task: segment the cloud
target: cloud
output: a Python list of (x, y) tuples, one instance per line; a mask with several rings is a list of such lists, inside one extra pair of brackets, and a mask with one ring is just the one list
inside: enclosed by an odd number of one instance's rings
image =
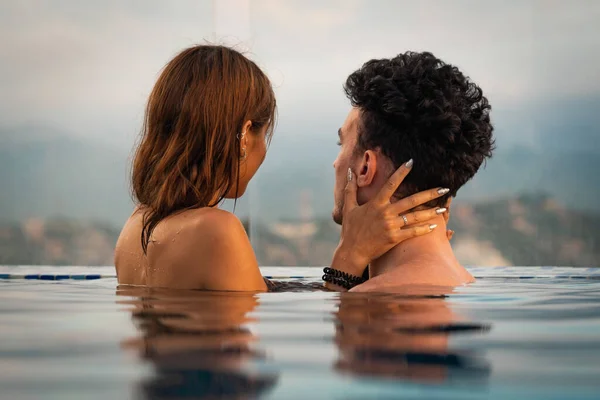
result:
[[(463, 69), (490, 92), (506, 97), (524, 96), (533, 97), (544, 92), (576, 93), (600, 90), (600, 81), (589, 81), (599, 62), (600, 29), (594, 23), (600, 16), (600, 3), (590, 1), (573, 3), (528, 1), (480, 2), (466, 1), (404, 1), (352, 2), (349, 11), (344, 7), (345, 2), (328, 2), (315, 9), (305, 17), (307, 5), (300, 1), (277, 2), (278, 7), (271, 7), (271, 0), (257, 1), (270, 11), (255, 14), (254, 23), (260, 55), (278, 68), (280, 64), (299, 71), (319, 65), (323, 74), (343, 74), (357, 67), (369, 57), (389, 57), (406, 50), (428, 50)], [(312, 15), (324, 15), (325, 24), (314, 24), (310, 17)], [(568, 81), (559, 78), (566, 74), (572, 75)], [(330, 17), (338, 10), (342, 18)], [(573, 61), (582, 58), (583, 62), (573, 66)]]
[(428, 50), (460, 68), (482, 86), (501, 117), (547, 97), (581, 96), (600, 92), (600, 81), (595, 78), (599, 66), (600, 28), (595, 22), (600, 18), (600, 1), (526, 1), (480, 2), (461, 0), (384, 1), (348, 0), (319, 1), (229, 0), (219, 2), (191, 0), (168, 2), (157, 0), (83, 2), (75, 0), (22, 1), (0, 3), (0, 89), (0, 115), (4, 125), (17, 125), (31, 122), (51, 124), (81, 136), (99, 137), (129, 147), (140, 125), (145, 101), (162, 66), (179, 50), (204, 39), (242, 39), (253, 58), (270, 74), (277, 89), (281, 125), (288, 133), (300, 128), (313, 138), (320, 134), (313, 126), (336, 127), (348, 106), (340, 88), (345, 77), (369, 58), (388, 57), (406, 50)]
[(0, 67), (0, 84), (3, 94), (0, 100), (0, 112), (4, 124), (13, 125), (33, 121), (40, 121), (61, 127), (80, 135), (102, 135), (112, 129), (113, 140), (122, 142), (119, 137), (125, 130), (133, 132), (139, 123), (145, 100), (162, 66), (179, 50), (212, 36), (212, 3), (183, 0), (170, 4), (158, 1), (117, 2), (39, 1), (12, 2), (1, 6), (0, 36), (7, 39), (0, 41), (0, 56), (4, 60)]
[[(499, 144), (512, 141), (532, 145), (538, 138), (536, 131), (537, 122), (528, 116), (533, 108), (550, 99), (598, 95), (600, 91), (600, 82), (595, 76), (600, 64), (600, 27), (594, 22), (600, 18), (600, 3), (589, 1), (564, 2), (556, 1), (523, 1), (479, 2), (459, 0), (449, 2), (440, 0), (353, 2), (346, 8), (346, 2), (322, 2), (308, 5), (303, 1), (277, 2), (277, 6), (271, 8), (272, 0), (262, 0), (254, 3), (256, 9), (265, 7), (268, 11), (254, 14), (253, 23), (257, 53), (276, 85), (280, 107), (282, 134), (295, 133), (288, 122), (311, 121), (304, 126), (325, 125), (329, 131), (342, 121), (348, 106), (341, 89), (346, 76), (368, 59), (388, 57), (407, 50), (430, 51), (446, 61), (457, 66), (481, 86), (494, 107), (493, 117), (501, 134)], [(521, 118), (518, 130), (503, 130), (506, 121)]]

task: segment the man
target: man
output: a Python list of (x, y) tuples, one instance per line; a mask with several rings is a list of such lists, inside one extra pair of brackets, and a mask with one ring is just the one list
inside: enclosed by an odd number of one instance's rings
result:
[[(412, 170), (395, 193), (396, 199), (401, 199), (428, 188), (437, 187), (450, 189), (447, 194), (423, 206), (437, 207), (439, 214), (432, 223), (438, 226), (432, 233), (404, 241), (371, 263), (369, 267), (370, 280), (352, 290), (357, 291), (379, 290), (391, 286), (423, 284), (445, 286), (455, 286), (475, 281), (459, 263), (453, 253), (446, 235), (446, 222), (443, 215), (459, 188), (472, 178), (494, 149), (493, 130), (489, 117), (490, 107), (480, 88), (463, 75), (456, 67), (445, 63), (430, 53), (407, 52), (390, 59), (371, 60), (348, 77), (344, 89), (353, 106), (339, 132), (340, 152), (334, 164), (336, 175), (334, 220), (341, 224), (344, 206), (344, 190), (349, 172), (356, 181), (358, 205), (366, 203), (380, 190), (392, 172), (402, 164), (412, 160)], [(407, 225), (420, 222), (404, 220)]]

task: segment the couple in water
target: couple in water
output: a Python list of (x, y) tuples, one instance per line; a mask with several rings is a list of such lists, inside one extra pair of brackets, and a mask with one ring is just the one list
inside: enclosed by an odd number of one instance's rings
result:
[[(384, 291), (393, 287), (412, 285), (459, 286), (475, 280), (453, 255), (449, 240), (451, 234), (446, 228), (451, 200), (462, 186), (473, 177), (494, 148), (489, 105), (480, 88), (454, 67), (428, 53), (407, 52), (390, 59), (370, 60), (347, 78), (344, 89), (352, 107), (338, 132), (340, 151), (334, 163), (335, 178), (333, 219), (342, 226), (339, 244), (323, 277), (327, 288), (342, 291)], [(122, 229), (115, 251), (115, 263), (119, 284), (170, 288), (236, 291), (267, 291), (270, 283), (261, 276), (255, 255), (241, 222), (236, 216), (218, 207), (222, 200), (240, 197), (264, 160), (275, 124), (276, 100), (270, 81), (257, 65), (235, 50), (222, 46), (201, 45), (184, 50), (168, 63), (156, 83), (148, 101), (142, 137), (133, 160), (132, 181), (137, 207)]]

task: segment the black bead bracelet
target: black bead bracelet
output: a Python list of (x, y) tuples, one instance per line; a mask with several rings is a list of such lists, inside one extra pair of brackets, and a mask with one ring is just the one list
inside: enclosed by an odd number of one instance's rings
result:
[(363, 277), (356, 276), (345, 272), (334, 269), (330, 267), (325, 267), (323, 270), (324, 274), (322, 278), (324, 281), (338, 285), (347, 289), (350, 289), (366, 281)]
[(326, 282), (328, 282), (342, 287), (349, 290), (354, 286), (341, 278), (334, 277), (330, 275), (324, 274), (321, 278)]

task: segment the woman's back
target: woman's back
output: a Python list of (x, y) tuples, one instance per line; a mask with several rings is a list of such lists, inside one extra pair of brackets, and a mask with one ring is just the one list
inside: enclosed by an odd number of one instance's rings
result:
[[(125, 224), (117, 242), (115, 252), (115, 263), (119, 284), (142, 285), (164, 287), (171, 278), (173, 268), (182, 263), (189, 264), (194, 260), (194, 251), (195, 247), (188, 243), (190, 238), (186, 233), (193, 229), (193, 226), (201, 224), (202, 213), (197, 210), (183, 212), (165, 219), (158, 224), (153, 233), (147, 249), (147, 254), (144, 253), (140, 239), (143, 227), (143, 208), (137, 208)], [(194, 237), (198, 243), (202, 243), (202, 237)], [(198, 263), (194, 263), (196, 268), (203, 268)], [(184, 281), (190, 281), (188, 276)], [(179, 269), (184, 269), (180, 265)]]
[(154, 229), (145, 254), (140, 240), (143, 227), (144, 208), (138, 208), (126, 222), (118, 239), (115, 251), (115, 263), (119, 284), (188, 289), (232, 290), (265, 290), (266, 288), (257, 265), (255, 257), (241, 222), (231, 213), (215, 208), (204, 207), (199, 209), (187, 210), (163, 219)]
[(114, 258), (115, 265), (119, 283), (133, 285), (146, 285), (148, 269), (148, 260), (142, 249), (140, 238), (142, 230), (142, 214), (139, 209), (136, 209), (126, 222), (120, 234), (116, 244)]

